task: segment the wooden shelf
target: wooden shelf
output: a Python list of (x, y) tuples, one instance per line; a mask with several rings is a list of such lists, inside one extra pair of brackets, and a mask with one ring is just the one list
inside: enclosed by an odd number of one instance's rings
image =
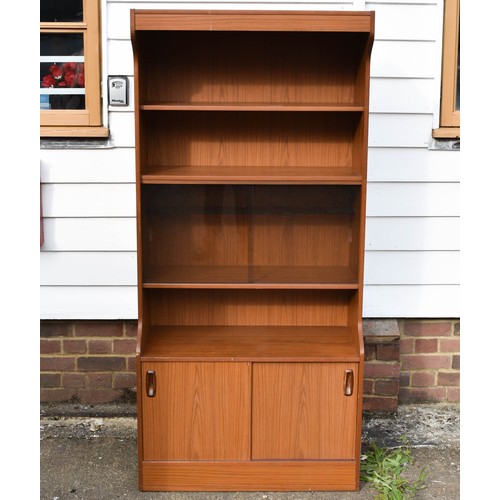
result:
[(141, 105), (139, 110), (146, 111), (243, 111), (280, 112), (361, 112), (365, 111), (365, 107), (361, 104), (345, 103), (278, 103), (274, 104), (258, 103), (219, 103), (188, 102), (184, 103), (150, 103)]
[(360, 185), (363, 181), (363, 176), (354, 168), (341, 166), (319, 167), (283, 166), (278, 167), (260, 166), (254, 166), (247, 168), (231, 166), (164, 166), (146, 166), (140, 180), (144, 184), (241, 184), (307, 184), (335, 184)]
[(153, 326), (148, 333), (143, 352), (143, 359), (149, 361), (159, 360), (166, 361), (278, 361), (312, 362), (359, 361), (359, 347), (357, 343), (357, 332), (351, 327), (338, 326), (326, 327), (267, 326)]
[(358, 289), (356, 274), (351, 269), (343, 267), (323, 267), (303, 266), (291, 268), (284, 266), (176, 266), (156, 268), (145, 268), (143, 283), (144, 288), (256, 288), (327, 289)]

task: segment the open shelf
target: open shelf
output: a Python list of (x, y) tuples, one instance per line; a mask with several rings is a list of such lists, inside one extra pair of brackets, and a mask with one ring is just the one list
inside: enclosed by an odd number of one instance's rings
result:
[(256, 31), (249, 32), (227, 31), (144, 31), (138, 33), (140, 78), (148, 84), (141, 88), (141, 101), (142, 105), (201, 103), (212, 105), (237, 103), (242, 104), (295, 105), (352, 105), (361, 106), (365, 103), (364, 80), (365, 48), (370, 33), (365, 33)]
[(250, 361), (313, 362), (359, 361), (359, 347), (357, 343), (357, 332), (352, 327), (340, 326), (324, 327), (284, 326), (155, 326), (150, 329), (143, 351), (144, 359), (148, 361), (162, 360), (175, 361)]
[(145, 289), (144, 294), (148, 304), (147, 313), (144, 317), (144, 343), (142, 352), (149, 360), (166, 358), (180, 360), (184, 357), (188, 360), (201, 359), (215, 361), (301, 360), (314, 361), (359, 361), (360, 354), (358, 324), (353, 312), (359, 296), (359, 290), (295, 289), (288, 287), (281, 289), (267, 289), (262, 287), (253, 289), (182, 289)]
[[(169, 168), (183, 168), (183, 173), (188, 175), (188, 166), (198, 173), (201, 169), (206, 175), (223, 171), (236, 177), (248, 175), (255, 177), (264, 172), (264, 167), (271, 169), (268, 175), (280, 174), (282, 178), (289, 173), (297, 172), (301, 178), (307, 178), (309, 169), (312, 175), (326, 175), (333, 179), (337, 173), (344, 178), (358, 179), (364, 174), (361, 145), (364, 128), (367, 118), (363, 113), (350, 111), (341, 113), (316, 113), (308, 111), (271, 112), (259, 111), (178, 111), (142, 112), (140, 118), (143, 141), (141, 151), (142, 175), (150, 175), (158, 171), (167, 172)], [(192, 178), (196, 179), (194, 172)]]

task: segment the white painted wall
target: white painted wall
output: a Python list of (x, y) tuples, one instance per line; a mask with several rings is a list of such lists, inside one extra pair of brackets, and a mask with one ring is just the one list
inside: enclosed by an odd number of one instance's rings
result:
[[(372, 57), (364, 309), (364, 317), (459, 317), (459, 152), (429, 150), (432, 129), (439, 124), (442, 0), (375, 0), (287, 2), (281, 0), (257, 2), (165, 1), (144, 1), (107, 0), (103, 6), (104, 82), (108, 75), (128, 75), (133, 88), (133, 67), (129, 12), (131, 8), (210, 9), (376, 10), (376, 31)], [(108, 108), (106, 115), (112, 135), (107, 148), (44, 148), (40, 150), (45, 239), (41, 254), (41, 319), (121, 319), (137, 317), (135, 214), (134, 119), (132, 104), (124, 108)]]

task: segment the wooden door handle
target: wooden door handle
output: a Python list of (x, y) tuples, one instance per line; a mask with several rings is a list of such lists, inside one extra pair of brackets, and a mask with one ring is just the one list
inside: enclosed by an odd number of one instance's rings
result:
[(146, 373), (146, 393), (148, 397), (154, 397), (156, 393), (156, 375), (154, 370), (148, 370)]
[(344, 375), (344, 394), (347, 396), (351, 396), (353, 393), (354, 379), (354, 375), (353, 370), (349, 369), (346, 369)]

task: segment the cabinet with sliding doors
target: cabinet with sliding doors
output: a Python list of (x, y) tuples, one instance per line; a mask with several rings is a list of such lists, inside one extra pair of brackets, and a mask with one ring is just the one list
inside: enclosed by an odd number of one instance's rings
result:
[(373, 12), (213, 11), (131, 10), (135, 89), (139, 322), (137, 352), (139, 474), (140, 490), (229, 491), (262, 490), (351, 490), (358, 489), (362, 399), (363, 341), (361, 327), (368, 120), (369, 63), (374, 31)]

